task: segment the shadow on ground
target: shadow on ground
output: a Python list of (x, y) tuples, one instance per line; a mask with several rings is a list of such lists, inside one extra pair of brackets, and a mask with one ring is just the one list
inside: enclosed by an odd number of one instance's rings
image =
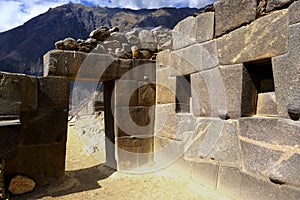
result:
[(55, 197), (64, 196), (70, 194), (77, 193), (85, 191), (94, 190), (102, 187), (97, 182), (101, 180), (105, 179), (111, 176), (115, 171), (115, 170), (108, 167), (104, 164), (101, 164), (96, 166), (89, 168), (72, 171), (66, 171), (65, 176), (65, 180), (61, 183), (57, 183), (51, 184), (44, 186), (40, 186), (35, 189), (34, 192), (20, 196), (16, 196), (9, 198), (12, 200), (16, 199), (29, 200), (38, 199), (44, 197)]

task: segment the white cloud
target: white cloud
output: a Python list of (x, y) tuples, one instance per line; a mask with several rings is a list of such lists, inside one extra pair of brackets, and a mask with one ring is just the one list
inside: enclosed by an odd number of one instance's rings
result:
[(215, 1), (216, 0), (0, 0), (0, 32), (2, 32), (23, 24), (24, 23), (34, 17), (47, 11), (51, 7), (55, 7), (69, 2), (78, 3), (82, 2), (86, 4), (90, 3), (95, 5), (113, 7), (120, 7), (136, 9), (143, 8), (148, 8), (171, 7), (175, 7), (179, 5), (182, 7), (196, 7), (200, 8)]

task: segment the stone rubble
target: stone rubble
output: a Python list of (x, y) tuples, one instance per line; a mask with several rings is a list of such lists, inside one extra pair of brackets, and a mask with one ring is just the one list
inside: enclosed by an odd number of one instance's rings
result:
[(108, 53), (114, 57), (118, 58), (127, 59), (155, 59), (155, 55), (160, 51), (168, 49), (172, 49), (172, 35), (171, 31), (167, 28), (163, 26), (159, 26), (150, 30), (140, 29), (142, 28), (136, 28), (129, 32), (124, 33), (120, 32), (119, 27), (114, 27), (110, 29), (106, 27), (102, 27), (95, 30), (90, 33), (89, 38), (85, 40), (79, 38), (76, 42), (73, 38), (67, 38), (63, 40), (57, 41), (55, 44), (56, 49), (60, 50), (64, 50), (77, 51), (88, 53), (92, 52), (93, 53), (107, 54)]

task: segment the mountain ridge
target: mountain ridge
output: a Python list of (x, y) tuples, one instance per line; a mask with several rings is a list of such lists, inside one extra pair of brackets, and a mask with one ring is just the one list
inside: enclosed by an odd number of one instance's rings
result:
[(121, 32), (125, 32), (130, 30), (135, 27), (155, 27), (163, 25), (171, 29), (181, 20), (195, 13), (199, 12), (204, 9), (190, 8), (167, 8), (134, 10), (126, 8), (91, 7), (80, 4), (69, 3), (54, 8), (50, 8), (47, 12), (40, 15), (11, 30), (0, 33), (0, 71), (30, 74), (31, 75), (42, 75), (42, 56), (48, 51), (55, 48), (54, 43), (59, 40), (69, 37), (76, 39), (86, 39), (91, 31), (102, 26), (111, 27), (118, 26)]

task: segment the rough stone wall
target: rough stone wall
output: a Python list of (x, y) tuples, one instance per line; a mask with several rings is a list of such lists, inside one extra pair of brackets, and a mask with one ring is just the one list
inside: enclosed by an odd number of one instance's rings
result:
[(17, 174), (23, 174), (32, 178), (40, 185), (48, 184), (53, 179), (62, 180), (64, 174), (65, 158), (68, 109), (69, 82), (66, 78), (56, 77), (33, 77), (17, 74), (6, 73), (0, 72), (1, 84), (0, 90), (1, 94), (1, 126), (0, 131), (1, 139), (0, 152), (0, 157), (5, 159), (6, 163), (4, 173), (6, 180)]
[(178, 23), (173, 32), (173, 50), (160, 52), (157, 57), (157, 77), (155, 139), (155, 152), (168, 148), (172, 150), (163, 154), (155, 154), (162, 158), (168, 156), (174, 159), (181, 157), (186, 164), (186, 170), (191, 172), (191, 178), (237, 199), (300, 199), (300, 155), (299, 151), (300, 127), (299, 121), (300, 111), (300, 59), (299, 48), (300, 38), (299, 1), (285, 3), (269, 1), (261, 11), (262, 4), (255, 0), (239, 1), (232, 0), (228, 1), (220, 0), (214, 4), (215, 11), (204, 13), (194, 17), (189, 17)]

